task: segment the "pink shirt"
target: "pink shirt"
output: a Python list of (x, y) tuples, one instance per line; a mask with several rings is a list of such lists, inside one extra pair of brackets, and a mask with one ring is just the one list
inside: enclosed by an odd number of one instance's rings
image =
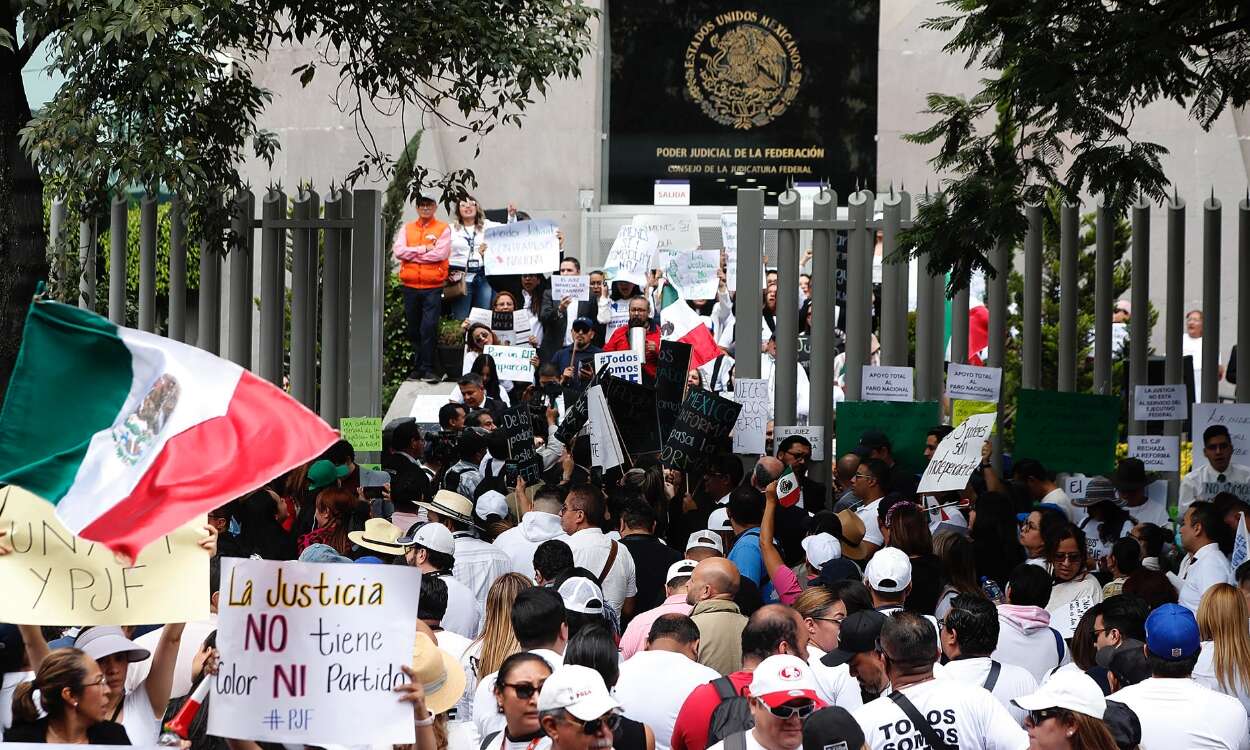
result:
[(791, 568), (783, 565), (778, 568), (770, 581), (775, 589), (779, 602), (786, 605), (791, 605), (803, 591), (796, 576)]
[(628, 659), (644, 647), (650, 630), (655, 621), (663, 615), (672, 613), (689, 615), (694, 607), (687, 603), (685, 594), (675, 594), (666, 598), (662, 604), (638, 615), (630, 622), (621, 638), (619, 646), (623, 659)]

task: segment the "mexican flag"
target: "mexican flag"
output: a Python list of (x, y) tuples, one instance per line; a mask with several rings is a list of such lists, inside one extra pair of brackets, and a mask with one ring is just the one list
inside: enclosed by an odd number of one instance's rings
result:
[(707, 327), (697, 313), (686, 304), (679, 291), (673, 285), (665, 283), (661, 290), (661, 338), (667, 340), (677, 340), (691, 345), (690, 370), (716, 358), (721, 352)]
[(779, 504), (785, 507), (790, 507), (796, 504), (801, 498), (801, 489), (798, 478), (790, 467), (786, 467), (777, 480), (776, 493)]
[(151, 334), (117, 326), (96, 314), (56, 302), (36, 300), (29, 310), (17, 363), (0, 414), (0, 482), (18, 486), (52, 503), (60, 520), (75, 534), (101, 543), (133, 560), (147, 544), (202, 514), (248, 492), (284, 472), (320, 455), (338, 436), (319, 417), (274, 386), (238, 366), (199, 349)]

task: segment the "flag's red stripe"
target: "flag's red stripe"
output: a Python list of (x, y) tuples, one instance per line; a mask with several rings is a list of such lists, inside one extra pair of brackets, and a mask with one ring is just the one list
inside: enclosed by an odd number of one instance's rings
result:
[(690, 368), (694, 369), (716, 358), (721, 352), (707, 327), (701, 324), (695, 326), (677, 340), (690, 344), (692, 348), (691, 355)]
[(286, 471), (315, 458), (339, 437), (315, 414), (266, 381), (244, 371), (224, 417), (215, 418), (170, 439), (150, 469), (131, 494), (79, 532), (81, 537), (99, 542), (134, 559), (143, 547), (200, 515), (249, 492)]

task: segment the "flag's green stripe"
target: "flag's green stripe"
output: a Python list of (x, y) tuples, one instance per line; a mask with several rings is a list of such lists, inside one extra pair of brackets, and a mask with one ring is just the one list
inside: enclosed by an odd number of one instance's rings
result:
[(679, 298), (678, 292), (669, 284), (665, 284), (661, 291), (661, 309), (662, 309), (676, 302)]
[(130, 391), (133, 377), (130, 352), (117, 334), (117, 328), (106, 319), (78, 308), (52, 302), (32, 303), (26, 322), (19, 356), (0, 413), (0, 482), (19, 486), (54, 503), (60, 500), (71, 486), (93, 435), (113, 424)]

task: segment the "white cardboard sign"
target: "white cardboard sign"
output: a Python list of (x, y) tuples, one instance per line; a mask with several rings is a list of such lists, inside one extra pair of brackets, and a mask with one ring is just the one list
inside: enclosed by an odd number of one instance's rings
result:
[(913, 367), (878, 366), (864, 365), (862, 371), (861, 389), (863, 401), (897, 401), (908, 402), (913, 401)]
[(604, 263), (604, 270), (611, 281), (630, 281), (644, 287), (647, 282), (647, 272), (650, 270), (657, 246), (657, 235), (644, 227), (630, 224), (620, 228)]
[(733, 432), (733, 452), (740, 454), (765, 454), (767, 424), (771, 406), (768, 379), (749, 379), (741, 378), (734, 381), (734, 399), (741, 406)]
[(487, 245), (485, 256), (485, 274), (490, 275), (522, 274), (531, 273), (540, 274), (554, 272), (560, 264), (560, 251), (556, 224), (548, 220), (528, 220), (507, 224), (502, 224), (486, 228), (484, 238)]
[(609, 368), (607, 374), (636, 383), (641, 383), (642, 356), (636, 351), (628, 350), (624, 351), (601, 352), (594, 355), (594, 366), (597, 374), (606, 364)]
[(590, 297), (589, 275), (575, 275), (571, 276), (561, 275), (553, 275), (550, 280), (552, 301), (557, 304), (567, 297), (575, 301), (588, 301)]
[(625, 451), (618, 438), (613, 417), (600, 385), (594, 385), (587, 389), (588, 426), (590, 434), (590, 441), (592, 465), (606, 470), (621, 465), (624, 461)]
[(515, 381), (529, 383), (534, 381), (534, 372), (531, 361), (536, 349), (526, 346), (506, 346), (486, 345), (484, 349), (484, 354), (493, 356), (498, 378), (502, 381)]
[(222, 586), (217, 643), (221, 654), (218, 672), (213, 679), (208, 731), (211, 735), (278, 743), (315, 744), (405, 744), (415, 742), (413, 706), (400, 702), (393, 688), (409, 681), (400, 667), (412, 664), (420, 578), (419, 570), (405, 566), (326, 564), (222, 558)]
[(1129, 435), (1128, 440), (1128, 456), (1141, 459), (1147, 471), (1163, 471), (1168, 472), (1179, 471), (1180, 454), (1179, 443), (1179, 436), (1151, 435)]
[(667, 278), (680, 293), (683, 298), (690, 300), (700, 300), (715, 299), (719, 286), (720, 250), (693, 250), (662, 253), (661, 265)]
[(1188, 398), (1185, 384), (1179, 385), (1138, 385), (1135, 390), (1134, 407), (1134, 419), (1140, 421), (1183, 420), (1188, 419)]
[(996, 367), (984, 367), (955, 363), (951, 363), (948, 368), (946, 392), (947, 398), (987, 402), (999, 402), (1000, 394), (1002, 370)]
[(647, 230), (656, 240), (656, 252), (695, 250), (700, 246), (697, 214), (693, 213), (648, 214), (633, 216), (632, 225)]
[(724, 247), (725, 251), (726, 277), (727, 286), (730, 292), (736, 292), (737, 244), (737, 212), (730, 212), (721, 214), (721, 228)]
[(774, 443), (779, 446), (784, 439), (790, 436), (795, 435), (806, 438), (811, 445), (812, 453), (811, 461), (824, 461), (824, 426), (809, 426), (774, 426)]
[(1250, 404), (1230, 404), (1198, 403), (1193, 406), (1192, 426), (1193, 444), (1192, 468), (1196, 470), (1205, 466), (1209, 463), (1203, 451), (1202, 436), (1207, 427), (1218, 423), (1226, 426), (1229, 431), (1233, 448), (1232, 463), (1245, 465), (1250, 463)]
[(917, 492), (963, 491), (971, 475), (980, 464), (982, 445), (991, 436), (996, 420), (996, 413), (972, 415), (957, 427), (941, 441), (925, 470), (918, 485)]

